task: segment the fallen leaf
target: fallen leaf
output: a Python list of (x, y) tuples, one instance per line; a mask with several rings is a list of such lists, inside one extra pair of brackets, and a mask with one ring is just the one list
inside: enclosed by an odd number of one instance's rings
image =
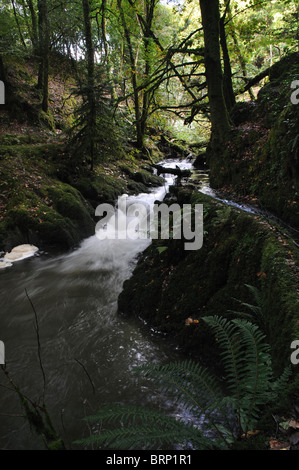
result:
[(195, 324), (199, 323), (199, 320), (191, 318), (190, 316), (185, 322), (186, 325)]
[(256, 435), (260, 433), (260, 431), (258, 430), (251, 430), (253, 431), (249, 431), (241, 436), (243, 438), (249, 438)]
[(290, 443), (288, 442), (281, 442), (277, 440), (270, 440), (269, 444), (270, 446), (270, 450), (290, 450)]
[(299, 422), (298, 422), (294, 420), (292, 420), (288, 421), (289, 428), (290, 427), (291, 427), (295, 429), (299, 429)]
[(258, 271), (257, 276), (260, 277), (266, 278), (268, 276), (263, 272), (259, 272)]

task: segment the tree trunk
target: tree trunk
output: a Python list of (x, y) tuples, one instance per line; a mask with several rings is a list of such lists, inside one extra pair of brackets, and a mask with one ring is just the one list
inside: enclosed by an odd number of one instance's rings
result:
[(37, 54), (38, 52), (38, 36), (37, 21), (36, 14), (32, 0), (27, 0), (27, 3), (29, 8), (31, 19), (32, 28), (31, 37), (32, 42), (33, 46), (34, 53)]
[(167, 168), (157, 164), (151, 164), (151, 166), (157, 170), (157, 173), (158, 175), (163, 174), (172, 174), (181, 177), (187, 177), (192, 175), (191, 170), (186, 169), (186, 170), (178, 168), (180, 167), (172, 168)]
[(15, 5), (14, 0), (11, 0), (11, 2), (13, 9), (14, 16), (18, 30), (21, 42), (25, 49), (26, 49), (26, 43), (25, 43), (23, 35), (21, 29), (17, 13)]
[(95, 75), (94, 52), (94, 48), (92, 36), (92, 31), (90, 13), (90, 7), (89, 0), (82, 0), (83, 14), (84, 20), (85, 42), (86, 46), (87, 66), (87, 90), (88, 112), (88, 117), (87, 122), (88, 128), (88, 133), (90, 136), (89, 145), (89, 149), (91, 165), (91, 170), (93, 170), (94, 163), (95, 157), (95, 147), (96, 125), (96, 109), (95, 86)]
[[(233, 26), (230, 31), (235, 47), (235, 48), (238, 58), (241, 68), (244, 77), (245, 79), (249, 76), (247, 74), (246, 63), (242, 54), (238, 41), (236, 34), (233, 28)], [(251, 100), (254, 101), (255, 99), (255, 97), (251, 89), (249, 89), (248, 92)]]
[(219, 148), (230, 128), (230, 123), (227, 109), (224, 97), (223, 84), (223, 77), (221, 64), (220, 45), (219, 41), (220, 31), (219, 25), (220, 21), (219, 4), (219, 0), (200, 0), (200, 4), (202, 19), (202, 23), (204, 31), (205, 53), (205, 70), (207, 82), (211, 121), (211, 145)]
[(236, 103), (235, 96), (233, 88), (232, 79), (232, 73), (230, 59), (227, 44), (226, 34), (225, 27), (225, 14), (220, 20), (219, 26), (220, 28), (220, 41), (223, 57), (224, 69), (223, 84), (224, 90), (224, 94), (226, 105), (228, 112), (230, 112)]
[(131, 80), (133, 89), (134, 103), (136, 128), (137, 146), (140, 150), (144, 148), (144, 135), (142, 131), (141, 120), (141, 116), (139, 98), (138, 88), (137, 81), (137, 72), (131, 40), (130, 33), (128, 29), (126, 21), (124, 12), (122, 6), (122, 0), (117, 0), (118, 7), (126, 41), (128, 49), (130, 61), (131, 71)]
[(38, 84), (38, 88), (42, 90), (42, 108), (44, 112), (48, 112), (49, 93), (48, 89), (49, 73), (49, 30), (48, 11), (47, 0), (38, 0), (38, 15), (39, 37), (39, 63)]
[(111, 96), (111, 102), (112, 106), (113, 104), (116, 100), (116, 94), (114, 80), (111, 73), (112, 68), (111, 65), (111, 61), (108, 41), (107, 40), (107, 21), (106, 16), (107, 4), (107, 0), (102, 0), (101, 11), (101, 33), (105, 56), (105, 60), (107, 73), (107, 77), (110, 84)]
[[(143, 37), (145, 58), (144, 77), (148, 78), (151, 72), (150, 55), (150, 31), (151, 31), (154, 14), (154, 10), (156, 2), (155, 0), (146, 0), (145, 5), (145, 26), (143, 32)], [(145, 89), (143, 92), (142, 102), (141, 125), (141, 131), (143, 135), (145, 134), (147, 122), (150, 103), (151, 100), (149, 91)]]

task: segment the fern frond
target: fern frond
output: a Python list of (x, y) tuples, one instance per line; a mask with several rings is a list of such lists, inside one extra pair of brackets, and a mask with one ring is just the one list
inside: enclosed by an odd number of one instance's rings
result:
[(256, 304), (247, 303), (249, 302), (244, 302), (238, 299), (232, 298), (237, 302), (243, 307), (248, 309), (251, 313), (247, 313), (243, 311), (228, 310), (228, 312), (241, 317), (256, 322), (266, 333), (266, 324), (264, 308), (262, 292), (257, 288), (251, 285), (245, 284), (247, 288), (251, 293)]
[(258, 326), (244, 319), (240, 319), (228, 320), (224, 318), (215, 316), (202, 318), (215, 332), (217, 336), (226, 373), (226, 377), (230, 396), (230, 403), (236, 414), (238, 419), (238, 434), (247, 431), (249, 427), (253, 426), (258, 417), (259, 409), (260, 406), (274, 399), (272, 379), (273, 380), (270, 348), (265, 341), (265, 336), (261, 331)]
[(146, 364), (133, 370), (155, 380), (159, 385), (162, 391), (176, 398), (188, 409), (193, 412), (200, 410), (206, 412), (208, 408), (213, 408), (218, 401), (223, 395), (218, 383), (208, 370), (208, 369), (191, 360), (179, 362), (175, 362), (164, 365), (158, 364)]
[(239, 329), (242, 342), (242, 348), (244, 352), (243, 369), (240, 374), (240, 416), (242, 416), (241, 425), (243, 432), (248, 431), (248, 426), (252, 427), (254, 422), (258, 415), (258, 407), (269, 400), (270, 382), (272, 378), (272, 372), (270, 350), (269, 346), (265, 342), (265, 336), (257, 326), (245, 320), (236, 319), (232, 321)]
[(243, 365), (243, 353), (241, 345), (239, 332), (237, 326), (232, 322), (225, 318), (214, 315), (216, 316), (203, 317), (203, 321), (208, 324), (215, 334), (221, 350), (221, 355), (227, 379), (228, 389), (234, 396), (239, 397), (240, 393), (240, 375)]
[(287, 366), (282, 373), (280, 377), (279, 377), (274, 381), (273, 382), (271, 387), (273, 396), (273, 399), (276, 399), (279, 395), (280, 391), (285, 389), (292, 374), (292, 370), (291, 366)]
[[(112, 407), (104, 407), (99, 410), (96, 414), (83, 418), (90, 423), (94, 423), (100, 421), (109, 424), (115, 421), (120, 422), (125, 426), (129, 424), (138, 425), (140, 422), (144, 425), (161, 424), (161, 423), (165, 424), (166, 417), (159, 412), (160, 411), (151, 410), (142, 407), (130, 406), (125, 406), (116, 404)], [(169, 425), (173, 424), (173, 418), (170, 416)]]
[(245, 285), (252, 294), (255, 300), (257, 307), (258, 305), (261, 309), (263, 304), (263, 299), (262, 294), (260, 290), (254, 286), (247, 284), (245, 284)]
[(77, 441), (74, 443), (86, 446), (95, 444), (101, 448), (120, 449), (128, 449), (132, 448), (149, 449), (173, 446), (177, 444), (188, 446), (192, 445), (199, 449), (205, 449), (220, 448), (216, 441), (211, 440), (204, 435), (201, 430), (190, 424), (186, 424), (182, 420), (167, 416), (155, 411), (136, 407), (119, 407), (101, 409), (97, 415), (87, 418), (88, 421), (101, 423), (101, 427), (110, 423), (115, 420), (122, 419), (122, 426), (112, 430), (105, 428), (99, 433)]
[[(203, 317), (203, 320), (216, 335), (226, 375), (226, 388), (229, 393), (224, 395), (223, 388), (209, 370), (198, 363), (188, 360), (163, 365), (159, 364), (146, 364), (133, 370), (155, 381), (167, 397), (174, 398), (187, 410), (192, 414), (192, 421), (187, 423), (182, 419), (164, 415), (157, 411), (133, 406), (116, 406), (103, 408), (95, 415), (87, 418), (90, 423), (100, 423), (101, 432), (76, 442), (85, 445), (96, 444), (102, 448), (127, 449), (137, 448), (148, 449), (179, 445), (188, 448), (192, 445), (196, 449), (228, 449), (233, 441), (254, 426), (259, 417), (260, 407), (276, 399), (290, 377), (291, 368), (287, 368), (276, 381), (273, 376), (270, 348), (265, 339), (265, 335), (256, 324), (241, 318), (231, 320), (217, 316)], [(118, 428), (112, 429), (117, 422)]]
[[(146, 364), (134, 369), (136, 371), (154, 380), (163, 392), (177, 401), (196, 418), (201, 418), (204, 416), (207, 425), (215, 435), (227, 442), (232, 433), (229, 422), (227, 422), (228, 410), (224, 405), (223, 400), (223, 391), (215, 377), (211, 375), (210, 370), (191, 360), (187, 360), (164, 365), (158, 364)], [(226, 426), (226, 433), (219, 432), (220, 422), (223, 427)]]

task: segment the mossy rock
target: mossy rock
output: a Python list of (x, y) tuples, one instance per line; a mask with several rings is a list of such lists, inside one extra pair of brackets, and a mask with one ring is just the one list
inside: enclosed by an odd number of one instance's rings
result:
[[(2, 229), (7, 234), (1, 238), (6, 247), (11, 240), (19, 239), (19, 243), (31, 243), (38, 244), (39, 247), (48, 247), (52, 246), (67, 249), (77, 245), (82, 239), (92, 235), (95, 231), (94, 211), (90, 205), (84, 199), (80, 193), (70, 186), (58, 182), (48, 187), (46, 186), (38, 189), (39, 196), (33, 192), (25, 191), (23, 195), (18, 193), (19, 200), (14, 200), (15, 206), (8, 209), (5, 219), (5, 228)], [(51, 201), (50, 207), (43, 201)], [(17, 236), (13, 235), (16, 232)]]
[(45, 190), (53, 201), (53, 206), (56, 212), (66, 220), (68, 221), (68, 225), (74, 227), (78, 235), (72, 237), (78, 240), (88, 236), (94, 233), (95, 228), (94, 215), (94, 211), (92, 207), (82, 196), (80, 192), (68, 185), (62, 183), (58, 186), (54, 188), (50, 187)]
[[(131, 278), (124, 283), (123, 290), (118, 299), (119, 313), (126, 315), (133, 315), (142, 319), (152, 327), (171, 336), (187, 351), (199, 356), (210, 350), (211, 338), (204, 325), (200, 320), (202, 316), (209, 315), (231, 316), (230, 310), (239, 310), (240, 306), (236, 299), (250, 304), (254, 303), (252, 296), (246, 285), (250, 285), (259, 290), (262, 294), (267, 325), (267, 336), (273, 352), (273, 360), (276, 371), (281, 371), (288, 361), (289, 350), (291, 342), (298, 334), (299, 305), (297, 301), (296, 278), (291, 266), (286, 263), (286, 258), (290, 249), (281, 244), (276, 236), (263, 220), (215, 201), (211, 198), (199, 194), (192, 197), (192, 203), (202, 203), (204, 207), (204, 228), (205, 234), (203, 247), (199, 250), (189, 252), (184, 250), (184, 240), (155, 240), (141, 257)], [(180, 204), (191, 202), (190, 193), (184, 194), (181, 190), (177, 197)], [(187, 325), (186, 321), (189, 317), (199, 322)]]
[(61, 249), (65, 249), (72, 248), (78, 244), (82, 239), (82, 232), (78, 231), (78, 226), (70, 219), (64, 217), (57, 213), (53, 211), (48, 213), (44, 221), (40, 226), (36, 228), (39, 236), (44, 244), (47, 246), (59, 247)]
[(162, 177), (155, 175), (151, 169), (145, 169), (131, 168), (125, 164), (120, 166), (121, 171), (125, 173), (128, 176), (129, 180), (128, 184), (132, 186), (134, 182), (142, 184), (143, 188), (142, 192), (147, 192), (143, 189), (154, 187), (158, 187), (164, 184), (164, 180)]
[(142, 193), (147, 193), (149, 192), (149, 188), (145, 185), (141, 183), (139, 183), (135, 181), (129, 181), (127, 184), (128, 192), (129, 194), (133, 194), (136, 195)]
[(156, 187), (160, 186), (164, 184), (164, 179), (149, 172), (145, 170), (140, 170), (135, 173), (133, 177), (134, 181), (135, 181), (149, 187)]
[(91, 217), (91, 211), (80, 195), (80, 193), (70, 186), (61, 184), (57, 187), (51, 188), (46, 189), (54, 203), (54, 206), (58, 213), (73, 220), (77, 221), (84, 220)]

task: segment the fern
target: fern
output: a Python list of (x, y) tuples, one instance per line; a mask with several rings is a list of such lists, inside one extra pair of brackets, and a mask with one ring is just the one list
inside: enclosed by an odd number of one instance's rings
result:
[(245, 284), (245, 285), (250, 292), (254, 300), (255, 304), (242, 301), (238, 299), (233, 299), (237, 302), (243, 307), (248, 309), (250, 313), (245, 313), (244, 311), (240, 311), (230, 310), (228, 312), (246, 319), (253, 321), (258, 324), (263, 331), (267, 332), (266, 323), (265, 312), (262, 293), (259, 290), (259, 289), (251, 285)]
[[(183, 446), (191, 446), (196, 449), (230, 449), (234, 441), (254, 427), (259, 419), (260, 407), (274, 401), (289, 379), (290, 369), (286, 369), (279, 379), (274, 380), (269, 346), (265, 343), (265, 337), (258, 327), (247, 320), (238, 318), (231, 320), (216, 316), (202, 318), (210, 327), (217, 337), (225, 373), (225, 380), (224, 384), (211, 374), (208, 369), (190, 360), (163, 365), (159, 364), (146, 364), (134, 370), (156, 382), (163, 393), (169, 398), (173, 398), (192, 414), (193, 418), (192, 422), (187, 424), (181, 419), (163, 415), (159, 412), (140, 407), (116, 406), (103, 408), (96, 415), (86, 418), (91, 423), (100, 423), (101, 432), (75, 442), (82, 445), (96, 445), (101, 448), (124, 449), (136, 448), (149, 449), (178, 445)], [(115, 422), (119, 426), (114, 428)]]
[[(166, 416), (157, 411), (139, 407), (123, 407), (118, 405), (111, 408), (106, 406), (95, 415), (86, 418), (90, 423), (97, 422), (105, 423), (105, 428), (99, 433), (75, 442), (75, 444), (104, 446), (104, 448), (119, 449), (128, 449), (133, 448), (150, 449), (173, 445), (175, 442), (184, 443), (206, 448), (212, 448), (213, 444), (201, 431), (192, 425), (184, 423), (182, 419), (176, 419), (170, 416)], [(114, 429), (108, 427), (115, 422), (121, 423), (121, 427)]]
[[(275, 399), (279, 390), (278, 384), (273, 379), (270, 349), (265, 340), (264, 334), (259, 330), (258, 326), (246, 320), (240, 319), (235, 319), (230, 321), (221, 317), (213, 316), (211, 317), (205, 317), (204, 320), (214, 331), (218, 338), (219, 345), (222, 350), (221, 354), (226, 374), (227, 389), (229, 393), (228, 402), (230, 396), (230, 402), (237, 419), (237, 423), (236, 436), (247, 433), (249, 429), (253, 427), (257, 420), (259, 415), (259, 407)], [(289, 378), (289, 372), (284, 373), (280, 387)]]

